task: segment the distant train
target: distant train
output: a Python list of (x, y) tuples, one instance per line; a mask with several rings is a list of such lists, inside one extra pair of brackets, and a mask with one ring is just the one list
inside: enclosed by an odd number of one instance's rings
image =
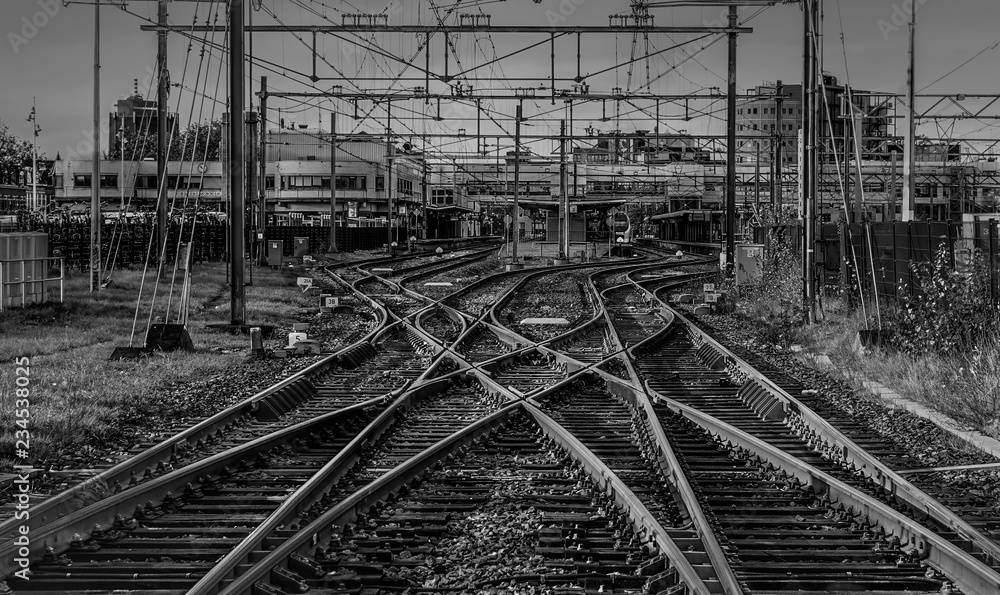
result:
[(626, 213), (618, 212), (613, 216), (611, 228), (616, 242), (620, 236), (624, 243), (631, 243), (633, 234), (633, 228), (630, 219)]

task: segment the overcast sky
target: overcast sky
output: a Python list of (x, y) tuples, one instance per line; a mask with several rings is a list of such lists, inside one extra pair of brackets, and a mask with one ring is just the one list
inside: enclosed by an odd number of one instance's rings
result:
[[(86, 147), (92, 126), (94, 7), (86, 4), (63, 5), (61, 0), (3, 0), (0, 4), (0, 29), (5, 34), (0, 55), (0, 119), (18, 135), (30, 139), (29, 115), (33, 95), (37, 98), (41, 148), (50, 156)], [(1000, 4), (994, 0), (918, 0), (917, 85), (920, 89), (976, 55), (985, 52), (924, 92), (997, 93), (997, 76)], [(825, 0), (825, 69), (856, 88), (903, 93), (906, 80), (906, 11), (909, 0)], [(741, 9), (741, 17), (755, 33), (740, 36), (738, 83), (741, 92), (765, 81), (801, 82), (802, 18), (798, 4), (780, 4), (766, 9)], [(140, 93), (146, 94), (156, 52), (156, 33), (139, 31), (144, 19), (106, 5), (101, 15), (101, 113), (105, 118), (118, 98), (131, 93), (134, 78), (140, 79)], [(685, 54), (672, 51), (591, 78), (591, 91), (607, 91), (616, 86), (635, 90), (650, 81), (653, 92), (674, 94), (709, 93), (712, 87), (725, 87), (726, 58), (724, 40), (703, 51), (679, 69), (669, 70)], [(451, 41), (463, 68), (477, 67), (470, 82), (478, 89), (548, 85), (550, 49), (547, 43), (491, 66), (484, 66), (495, 50), (500, 56), (544, 39), (526, 35), (461, 36)], [(609, 14), (629, 11), (628, 0), (509, 0), (475, 5), (466, 0), (456, 13), (483, 12), (492, 15), (492, 24), (607, 25)], [(434, 23), (428, 0), (351, 0), (262, 0), (283, 24), (325, 22), (305, 6), (340, 24), (341, 13), (381, 12), (389, 8), (391, 23)], [(190, 90), (173, 89), (170, 106), (183, 120), (209, 118), (214, 103), (191, 100), (194, 87), (213, 97), (225, 98), (225, 84), (216, 91), (220, 60), (217, 51), (200, 60), (198, 43), (189, 54), (185, 38), (170, 35), (170, 77)], [(400, 64), (333, 38), (320, 36), (317, 88), (328, 91), (338, 70), (353, 80), (339, 82), (346, 89), (384, 93), (389, 83), (360, 79), (394, 77), (402, 70)], [(287, 34), (257, 34), (254, 53), (274, 65), (271, 72), (254, 69), (252, 88), (258, 90), (260, 74), (267, 74), (271, 90), (307, 91), (302, 78), (311, 74), (312, 63), (303, 42)], [(584, 36), (582, 71), (591, 74), (645, 53), (645, 40), (627, 35)], [(272, 119), (280, 108), (286, 120), (329, 128), (329, 110), (353, 110), (325, 99), (314, 108), (272, 98)], [(708, 7), (693, 9), (653, 8), (657, 25), (714, 25), (724, 8)], [(599, 128), (652, 128), (634, 106), (622, 106), (621, 119), (602, 123), (600, 107), (578, 107), (577, 130), (589, 124)], [(438, 130), (417, 113), (435, 111), (435, 107), (413, 104), (394, 107), (393, 131), (404, 134)], [(423, 67), (424, 58), (413, 35), (394, 34), (376, 40), (388, 52)], [(542, 98), (525, 107), (527, 117), (536, 118), (534, 131), (552, 130), (563, 109)], [(576, 75), (575, 38), (566, 38), (557, 44), (557, 73), (563, 77)], [(690, 122), (666, 121), (668, 128), (723, 134), (724, 122), (716, 116)], [(384, 130), (386, 116), (383, 107), (372, 110), (373, 120), (358, 122), (348, 118), (338, 121), (339, 130)], [(196, 9), (190, 2), (171, 2), (170, 21), (174, 24), (190, 24)], [(660, 51), (695, 35), (650, 35), (650, 51)], [(445, 112), (454, 121), (441, 123), (443, 130), (476, 129), (475, 118), (459, 121), (468, 111)], [(989, 122), (964, 122), (958, 131), (989, 137), (997, 135)], [(155, 19), (156, 2), (128, 0), (128, 9), (145, 18)], [(411, 68), (393, 90), (423, 86), (421, 73)], [(432, 71), (443, 72), (443, 41), (439, 36), (433, 45)], [(491, 108), (498, 118), (513, 111), (513, 102), (494, 102)], [(203, 23), (214, 3), (205, 1), (197, 6), (199, 21)], [(274, 18), (262, 11), (254, 15), (255, 23), (276, 23)], [(538, 81), (506, 82), (503, 77), (541, 77)], [(446, 8), (455, 0), (437, 0), (436, 4)], [(450, 73), (457, 69), (454, 55), (449, 58)], [(434, 83), (432, 90), (446, 91), (444, 84)], [(486, 130), (497, 131), (496, 125), (486, 121)], [(362, 113), (371, 109), (371, 104), (360, 104)], [(932, 135), (932, 124), (921, 130)]]

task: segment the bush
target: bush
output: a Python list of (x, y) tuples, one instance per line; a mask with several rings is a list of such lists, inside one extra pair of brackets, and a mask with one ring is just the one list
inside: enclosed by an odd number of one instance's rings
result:
[(755, 283), (741, 285), (737, 290), (744, 311), (750, 318), (763, 322), (765, 326), (763, 338), (774, 343), (785, 345), (793, 340), (798, 330), (802, 316), (802, 284), (801, 259), (791, 242), (772, 227), (768, 235), (768, 249), (764, 257), (758, 263), (762, 272), (760, 280)]
[(989, 282), (984, 258), (978, 252), (973, 258), (969, 270), (964, 272), (952, 269), (947, 248), (943, 246), (937, 251), (933, 262), (913, 264), (915, 287), (902, 287), (902, 297), (898, 306), (890, 310), (884, 321), (893, 347), (916, 355), (933, 353), (945, 355), (973, 350), (999, 329), (997, 310), (991, 301)]
[(964, 412), (971, 423), (994, 437), (1000, 437), (1000, 339), (995, 334), (986, 337), (967, 354), (959, 359), (960, 364), (954, 375), (954, 384), (964, 397), (962, 401)]

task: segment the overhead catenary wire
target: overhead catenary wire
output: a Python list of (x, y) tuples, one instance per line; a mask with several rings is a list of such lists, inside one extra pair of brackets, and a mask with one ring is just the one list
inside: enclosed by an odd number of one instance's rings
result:
[[(145, 286), (145, 282), (156, 234), (151, 234), (148, 246), (139, 288), (131, 333), (129, 342), (129, 346), (133, 346)], [(147, 335), (152, 322), (152, 317), (159, 280), (165, 256), (166, 245), (162, 245), (158, 261), (156, 278), (153, 288), (145, 331)], [(187, 73), (192, 46), (189, 44), (183, 64), (181, 80), (185, 80)], [(170, 131), (167, 148), (168, 155), (173, 144), (177, 126), (177, 118), (175, 118)], [(188, 37), (189, 40), (194, 39), (193, 29), (197, 20), (200, 2), (195, 7), (191, 31), (192, 35)], [(162, 190), (166, 188), (167, 176), (163, 176), (163, 180), (158, 180), (159, 191), (158, 196), (166, 196)], [(178, 113), (182, 94), (178, 93), (177, 103)], [(204, 37), (207, 38), (208, 32), (206, 31)], [(167, 236), (164, 234), (165, 242)], [(211, 3), (215, 5), (215, 0)]]

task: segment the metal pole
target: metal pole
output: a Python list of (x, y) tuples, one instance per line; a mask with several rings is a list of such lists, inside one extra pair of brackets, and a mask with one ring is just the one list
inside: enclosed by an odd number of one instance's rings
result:
[[(158, 67), (157, 122), (157, 201), (156, 205), (157, 221), (157, 252), (163, 250), (166, 244), (167, 224), (167, 186), (166, 182), (167, 170), (168, 124), (167, 106), (169, 90), (169, 74), (167, 70), (167, 32), (165, 28), (157, 34), (158, 41), (157, 58)], [(164, 27), (167, 23), (167, 0), (158, 0), (158, 24)], [(230, 119), (231, 124), (242, 121), (242, 116), (238, 119)]]
[(91, 235), (90, 292), (101, 292), (101, 227), (102, 219), (100, 205), (100, 172), (101, 168), (100, 151), (100, 10), (101, 1), (96, 0), (95, 7), (94, 76), (93, 117), (94, 135), (92, 165), (91, 196)]
[(520, 152), (521, 124), (522, 120), (523, 106), (519, 104), (516, 108), (515, 138), (514, 190), (513, 199), (512, 226), (512, 231), (511, 235), (512, 241), (512, 262), (517, 264), (518, 258), (519, 224), (519, 190), (520, 168)]
[(890, 151), (890, 168), (889, 191), (889, 208), (886, 219), (888, 221), (896, 221), (896, 198), (897, 176), (897, 151)]
[[(38, 207), (37, 184), (37, 145), (38, 129), (36, 111), (36, 100), (33, 96), (33, 105), (31, 115), (31, 119), (33, 128), (32, 145), (32, 195), (31, 204), (28, 210), (33, 211)], [(95, 128), (95, 136), (98, 134), (99, 130)]]
[(257, 224), (263, 248), (263, 252), (261, 256), (262, 264), (266, 262), (266, 231), (267, 223), (266, 214), (267, 178), (266, 174), (267, 120), (267, 76), (261, 76), (261, 99), (259, 104), (260, 116), (259, 146), (258, 150), (259, 180), (258, 186), (259, 218)]
[(806, 59), (805, 78), (803, 89), (807, 94), (807, 107), (804, 111), (803, 136), (805, 144), (806, 164), (804, 186), (806, 190), (803, 202), (804, 209), (803, 252), (803, 302), (805, 323), (815, 323), (815, 286), (814, 282), (816, 199), (818, 165), (817, 152), (817, 136), (819, 100), (816, 95), (817, 69), (817, 53), (814, 43), (817, 33), (819, 0), (807, 0), (805, 13), (806, 25)]
[(726, 186), (726, 274), (731, 275), (734, 270), (735, 254), (736, 187), (736, 98), (737, 54), (736, 33), (733, 29), (737, 26), (738, 10), (736, 6), (730, 6), (728, 15), (730, 31), (728, 35), (728, 59), (727, 132), (727, 163)]
[(915, 200), (916, 162), (915, 156), (916, 120), (915, 97), (915, 21), (916, 7), (911, 5), (909, 31), (908, 63), (907, 78), (907, 126), (903, 180), (904, 185), (903, 194), (902, 221), (914, 221)]
[(784, 97), (783, 84), (781, 80), (778, 80), (776, 86), (776, 98), (778, 118), (776, 129), (777, 129), (777, 137), (775, 150), (772, 152), (774, 164), (774, 176), (775, 180), (773, 184), (774, 190), (772, 193), (771, 202), (772, 209), (776, 210), (781, 208), (783, 200), (783, 186), (782, 182), (783, 156), (783, 114), (782, 116)]
[(258, 244), (254, 233), (258, 228), (259, 214), (255, 213), (254, 206), (257, 202), (258, 190), (256, 151), (258, 145), (257, 128), (257, 112), (249, 111), (246, 116), (247, 136), (247, 146), (246, 150), (247, 160), (247, 192), (249, 208), (251, 215), (249, 222), (250, 232), (249, 238), (250, 254), (248, 283), (253, 286), (253, 268), (255, 257), (255, 248)]
[(387, 247), (390, 253), (392, 253), (392, 249), (391, 245), (393, 241), (392, 218), (393, 203), (392, 196), (392, 166), (391, 125), (391, 102), (387, 107), (386, 146), (386, 158), (387, 170), (385, 191), (387, 196), (387, 230), (388, 236), (387, 243)]
[(562, 241), (560, 245), (560, 258), (569, 258), (570, 250), (569, 246), (570, 244), (569, 236), (570, 232), (570, 216), (569, 199), (566, 176), (567, 167), (566, 162), (566, 121), (562, 119), (560, 131), (560, 192), (561, 210), (563, 214)]
[[(428, 220), (429, 216), (428, 207), (428, 176), (426, 155), (426, 151), (423, 156), (422, 167), (422, 239), (427, 239)], [(426, 142), (424, 142), (424, 147), (426, 147)]]
[(854, 156), (856, 165), (853, 172), (854, 181), (855, 217), (858, 223), (865, 219), (865, 213), (863, 201), (864, 188), (863, 183), (862, 158), (859, 143), (863, 134), (863, 120), (860, 114), (852, 115), (851, 123), (854, 127), (852, 135), (852, 147), (846, 149)]
[(336, 139), (337, 131), (337, 111), (331, 111), (331, 157), (330, 174), (331, 178), (330, 185), (330, 244), (329, 253), (334, 254), (338, 254), (336, 228), (337, 220), (336, 187), (337, 151), (337, 143)]
[(760, 202), (760, 160), (761, 152), (760, 141), (755, 141), (755, 189), (754, 187), (755, 195), (755, 211), (759, 212)]
[(244, 127), (239, 123), (243, 122), (244, 102), (244, 7), (243, 0), (231, 0), (230, 9), (231, 33), (230, 38), (229, 73), (230, 100), (229, 119), (230, 169), (229, 173), (230, 185), (230, 220), (231, 224), (230, 245), (231, 280), (231, 324), (235, 326), (245, 324), (245, 291), (244, 280), (245, 250), (244, 229), (245, 205), (245, 186)]

